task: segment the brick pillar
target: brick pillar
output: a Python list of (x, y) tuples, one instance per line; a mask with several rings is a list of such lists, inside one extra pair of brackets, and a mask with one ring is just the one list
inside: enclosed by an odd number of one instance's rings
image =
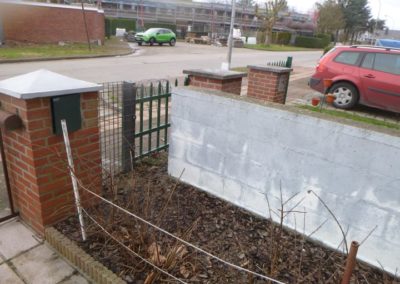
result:
[(253, 98), (259, 99), (265, 101), (284, 104), (286, 100), (286, 96), (289, 80), (289, 76), (292, 69), (283, 67), (268, 66), (264, 67), (260, 66), (248, 66), (249, 70), (248, 79), (248, 89), (247, 96)]
[(217, 90), (237, 95), (240, 95), (241, 91), (242, 83), (242, 78), (248, 75), (245, 73), (232, 71), (228, 71), (214, 70), (216, 71), (208, 70), (203, 70), (199, 69), (197, 70), (184, 70), (183, 73), (189, 75), (190, 81), (189, 85), (195, 87), (200, 87), (198, 88)]
[[(7, 162), (11, 189), (14, 203), (22, 219), (37, 232), (43, 235), (45, 226), (51, 225), (76, 213), (72, 185), (67, 163), (65, 148), (62, 135), (56, 135), (53, 131), (53, 125), (51, 97), (43, 97), (28, 99), (14, 97), (14, 92), (0, 94), (1, 110), (16, 114), (21, 118), (23, 125), (22, 129), (3, 131), (3, 139)], [(69, 133), (72, 151), (74, 157), (76, 174), (85, 186), (96, 192), (101, 192), (101, 160), (98, 119), (98, 91), (90, 91), (80, 94), (80, 109), (70, 109), (75, 113), (80, 114), (82, 122), (79, 129)], [(89, 206), (93, 197), (80, 189), (83, 204)], [(97, 85), (93, 84), (86, 89), (98, 89)], [(50, 89), (54, 93), (51, 82), (47, 82)], [(7, 80), (0, 82), (0, 89), (3, 83)], [(78, 81), (81, 86), (83, 81)]]

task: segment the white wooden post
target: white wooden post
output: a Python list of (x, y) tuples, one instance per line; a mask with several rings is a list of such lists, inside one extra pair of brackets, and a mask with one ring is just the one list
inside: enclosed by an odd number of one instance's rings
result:
[(77, 181), (76, 177), (74, 173), (74, 165), (71, 150), (67, 127), (66, 121), (63, 119), (61, 122), (62, 127), (65, 146), (67, 155), (70, 172), (73, 188), (75, 200), (75, 202), (77, 209), (81, 231), (83, 241), (86, 241), (86, 235), (84, 222), (81, 205), (80, 198)]

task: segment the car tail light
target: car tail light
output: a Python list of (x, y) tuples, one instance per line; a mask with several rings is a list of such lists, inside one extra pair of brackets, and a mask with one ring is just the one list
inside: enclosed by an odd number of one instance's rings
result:
[(329, 59), (329, 57), (325, 56), (323, 57), (322, 57), (316, 67), (316, 69), (318, 72), (322, 72), (326, 70), (327, 68), (326, 64)]
[(326, 66), (321, 62), (317, 64), (316, 69), (317, 72), (324, 72), (322, 71), (326, 70)]
[(316, 71), (318, 72), (322, 72), (326, 70), (327, 68), (326, 64), (332, 56), (331, 55), (335, 50), (335, 48), (332, 48), (331, 50), (321, 57), (320, 61), (319, 62), (316, 67)]

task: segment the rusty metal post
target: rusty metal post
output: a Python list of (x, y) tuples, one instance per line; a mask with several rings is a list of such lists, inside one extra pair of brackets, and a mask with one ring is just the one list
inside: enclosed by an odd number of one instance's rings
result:
[(342, 284), (350, 284), (351, 277), (356, 263), (356, 258), (359, 245), (359, 243), (355, 241), (354, 240), (351, 244), (350, 251), (347, 257), (345, 270), (343, 276), (341, 283)]

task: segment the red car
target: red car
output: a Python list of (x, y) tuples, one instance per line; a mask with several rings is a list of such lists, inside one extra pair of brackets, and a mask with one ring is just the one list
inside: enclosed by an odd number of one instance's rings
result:
[[(310, 78), (309, 83), (310, 87), (322, 93), (329, 92), (337, 96), (333, 106), (343, 109), (349, 109), (353, 107), (358, 103), (377, 108), (396, 112), (400, 112), (400, 49), (369, 46), (338, 46), (331, 50), (321, 58), (316, 68), (315, 74)], [(329, 89), (325, 91), (324, 84), (325, 79), (332, 80), (333, 83)]]

